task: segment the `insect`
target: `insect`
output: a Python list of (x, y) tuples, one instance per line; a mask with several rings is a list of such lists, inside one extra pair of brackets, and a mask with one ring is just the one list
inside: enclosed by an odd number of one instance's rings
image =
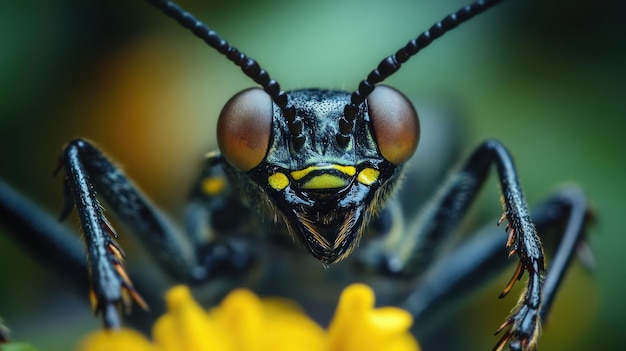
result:
[[(224, 277), (240, 277), (263, 262), (268, 246), (285, 246), (299, 258), (305, 251), (333, 271), (343, 269), (391, 278), (398, 283), (422, 277), (431, 278), (411, 286), (399, 303), (419, 317), (421, 310), (438, 303), (448, 295), (429, 292), (429, 284), (448, 283), (450, 293), (465, 283), (454, 269), (466, 269), (464, 276), (478, 283), (482, 266), (504, 251), (505, 240), (510, 254), (519, 255), (520, 263), (504, 295), (525, 271), (530, 279), (520, 307), (505, 321), (499, 348), (509, 343), (512, 349), (530, 349), (535, 344), (540, 316), (547, 313), (569, 259), (554, 261), (543, 283), (544, 265), (543, 250), (535, 231), (567, 224), (557, 255), (571, 256), (575, 243), (581, 240), (586, 217), (585, 197), (573, 190), (559, 193), (533, 212), (532, 221), (509, 152), (494, 139), (481, 144), (444, 185), (423, 213), (401, 220), (395, 195), (404, 168), (417, 146), (420, 132), (416, 113), (408, 100), (394, 89), (377, 84), (394, 73), (400, 65), (439, 36), (500, 1), (479, 1), (449, 16), (383, 62), (352, 92), (307, 89), (283, 93), (279, 85), (254, 61), (234, 49), (172, 2), (150, 1), (238, 65), (263, 89), (249, 89), (232, 98), (223, 110), (218, 127), (220, 153), (211, 154), (191, 198), (186, 226), (191, 232), (181, 237), (173, 224), (152, 207), (117, 168), (89, 141), (78, 139), (67, 144), (59, 168), (65, 170), (66, 202), (62, 218), (76, 206), (85, 235), (91, 276), (76, 279), (90, 280), (97, 312), (102, 315), (105, 327), (116, 328), (122, 323), (117, 309), (125, 293), (143, 305), (143, 297), (153, 305), (136, 278), (128, 279), (121, 263), (122, 251), (113, 238), (117, 235), (102, 213), (93, 189), (147, 246), (164, 269), (179, 281), (197, 284), (212, 284)], [(507, 235), (499, 232), (463, 247), (431, 276), (425, 274), (437, 257), (432, 249), (442, 244), (468, 208), (493, 164), (497, 168), (505, 206), (500, 222), (507, 222)], [(50, 242), (67, 234), (46, 221), (42, 231), (27, 226), (45, 217), (35, 209), (22, 207), (8, 188), (2, 188), (3, 222), (8, 222), (9, 234), (28, 232), (48, 244), (36, 248), (31, 240), (28, 248), (63, 269), (87, 273), (81, 249), (63, 240), (59, 251), (67, 254), (50, 257)], [(461, 265), (461, 259), (473, 256), (474, 261)], [(284, 239), (291, 237), (300, 243), (300, 247)], [(468, 248), (478, 248), (470, 256)]]

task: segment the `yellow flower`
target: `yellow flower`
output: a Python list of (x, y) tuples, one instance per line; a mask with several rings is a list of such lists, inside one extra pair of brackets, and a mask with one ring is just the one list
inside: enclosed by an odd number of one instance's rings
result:
[(370, 288), (359, 283), (346, 288), (342, 294), (334, 317), (327, 331), (323, 329), (301, 311), (295, 304), (279, 299), (260, 299), (250, 291), (241, 289), (231, 292), (219, 306), (206, 312), (193, 299), (187, 286), (176, 286), (166, 294), (167, 313), (158, 319), (154, 325), (152, 342), (136, 331), (125, 329), (117, 331), (97, 331), (87, 336), (78, 347), (79, 351), (129, 350), (136, 351), (173, 351), (178, 350), (201, 351), (274, 351), (291, 350), (316, 351), (419, 351), (419, 346), (409, 331), (413, 319), (408, 312), (394, 307), (374, 308), (374, 294)]
[(406, 311), (393, 307), (374, 308), (374, 292), (368, 287), (360, 283), (347, 287), (342, 294), (334, 317), (329, 327), (327, 335), (327, 346), (325, 350), (334, 351), (380, 350), (389, 351), (396, 351), (419, 350), (417, 342), (409, 332), (412, 322), (412, 316)]

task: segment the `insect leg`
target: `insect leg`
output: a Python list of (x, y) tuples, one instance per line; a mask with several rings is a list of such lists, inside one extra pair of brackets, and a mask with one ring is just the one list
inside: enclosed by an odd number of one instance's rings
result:
[(0, 180), (0, 221), (5, 233), (32, 255), (42, 261), (44, 265), (56, 268), (67, 276), (72, 278), (67, 281), (84, 294), (87, 292), (88, 282), (87, 266), (84, 255), (84, 250), (80, 242), (74, 234), (46, 212), (34, 204), (5, 183)]
[[(461, 299), (464, 295), (507, 267), (507, 256), (501, 250), (505, 241), (500, 230), (490, 225), (455, 248), (450, 254), (441, 258), (420, 278), (416, 289), (402, 305), (415, 316), (416, 330), (425, 331), (432, 323), (432, 318)], [(556, 239), (551, 241), (558, 241), (558, 245), (547, 245), (548, 251), (552, 253), (552, 259), (545, 277), (540, 317), (543, 321), (548, 314), (564, 275), (569, 266), (578, 245), (584, 242), (586, 226), (591, 218), (585, 195), (578, 188), (567, 188), (561, 190), (533, 210), (532, 219), (543, 239)], [(505, 335), (498, 346), (504, 346), (509, 335)], [(557, 234), (552, 238), (545, 235), (553, 232)], [(509, 326), (508, 321), (504, 326)]]
[[(570, 189), (560, 192), (553, 200), (555, 205), (552, 209), (554, 215), (559, 216), (561, 221), (566, 221), (564, 229), (560, 230), (562, 234), (556, 251), (548, 268), (543, 285), (543, 294), (539, 297), (542, 299), (539, 319), (544, 320), (548, 314), (565, 273), (571, 262), (576, 248), (587, 248), (587, 243), (583, 242), (587, 223), (593, 220), (593, 214), (587, 204), (584, 194), (577, 189)], [(509, 328), (504, 334), (495, 350), (501, 350), (508, 341), (512, 350), (525, 350), (527, 345), (525, 342), (527, 337), (532, 339), (533, 335), (525, 335), (526, 329), (516, 327), (526, 321), (522, 320), (525, 308), (528, 308), (527, 301), (521, 301), (513, 312), (496, 332), (498, 333)], [(583, 261), (588, 267), (593, 265), (591, 257), (582, 255)], [(534, 345), (534, 340), (530, 339), (530, 349)], [(506, 295), (508, 286), (499, 297)]]
[(388, 238), (382, 245), (378, 257), (368, 257), (365, 264), (381, 272), (393, 275), (418, 276), (440, 255), (440, 250), (466, 213), (486, 179), (492, 163), (496, 163), (500, 174), (503, 197), (510, 199), (515, 195), (515, 208), (508, 207), (513, 211), (521, 208), (521, 212), (517, 212), (516, 219), (524, 218), (524, 222), (533, 233), (532, 226), (511, 157), (503, 146), (495, 140), (489, 140), (480, 145), (462, 165), (460, 169), (451, 174), (431, 199), (427, 201), (418, 214), (405, 225), (402, 235), (394, 235)]
[(61, 217), (67, 216), (73, 204), (77, 209), (86, 242), (92, 294), (96, 313), (102, 313), (105, 327), (117, 328), (121, 324), (117, 308), (119, 304), (129, 305), (131, 297), (141, 305), (145, 304), (135, 289), (122, 264), (124, 253), (115, 241), (117, 235), (104, 216), (96, 195), (96, 190), (120, 218), (147, 247), (166, 272), (179, 281), (192, 281), (194, 269), (197, 265), (189, 243), (185, 239), (163, 215), (159, 213), (125, 176), (121, 171), (108, 160), (91, 143), (78, 139), (69, 143), (65, 148), (59, 165), (65, 167), (66, 205)]
[(519, 342), (525, 345), (533, 343), (538, 333), (539, 316), (543, 283), (541, 275), (545, 270), (543, 249), (528, 210), (511, 155), (502, 144), (494, 140), (488, 140), (479, 146), (462, 166), (460, 170), (451, 176), (416, 220), (409, 224), (404, 236), (395, 239), (395, 243), (386, 243), (386, 252), (378, 258), (378, 269), (391, 274), (418, 276), (435, 260), (444, 241), (458, 224), (477, 195), (488, 174), (492, 164), (496, 166), (501, 188), (504, 213), (499, 221), (508, 220), (507, 230), (509, 237), (506, 244), (510, 255), (516, 253), (520, 259), (519, 266), (511, 282), (517, 281), (525, 270), (529, 273), (529, 281), (514, 315), (507, 320), (513, 321), (512, 334), (513, 342)]
[[(88, 273), (88, 265), (86, 260), (83, 246), (76, 234), (63, 225), (55, 218), (0, 180), (0, 223), (4, 233), (17, 243), (24, 251), (57, 274), (63, 284), (68, 284), (69, 288), (81, 296), (87, 296), (90, 284)], [(144, 299), (151, 307), (151, 313), (133, 314), (128, 316), (128, 321), (135, 326), (144, 330), (149, 330), (156, 315), (160, 314), (162, 310), (162, 297), (155, 294), (145, 294)], [(135, 288), (142, 291), (150, 292), (149, 284), (139, 277), (133, 279)]]

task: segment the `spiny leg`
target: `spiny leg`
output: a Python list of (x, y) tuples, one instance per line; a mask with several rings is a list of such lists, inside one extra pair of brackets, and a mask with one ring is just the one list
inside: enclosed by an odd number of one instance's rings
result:
[[(23, 251), (49, 269), (59, 277), (59, 282), (82, 297), (87, 296), (90, 285), (87, 262), (85, 258), (85, 251), (77, 235), (62, 224), (57, 219), (0, 180), (0, 223), (4, 233), (17, 243)], [(163, 311), (162, 302), (162, 296), (150, 293), (152, 284), (146, 281), (141, 276), (132, 279), (136, 289), (147, 292), (143, 297), (151, 307), (150, 313), (136, 313), (128, 316), (128, 322), (140, 329), (149, 331), (155, 317)]]
[(545, 269), (543, 249), (528, 210), (511, 155), (502, 144), (494, 140), (488, 140), (479, 146), (462, 166), (460, 170), (452, 175), (413, 223), (409, 223), (405, 234), (383, 244), (384, 253), (375, 259), (371, 259), (367, 264), (376, 266), (379, 271), (393, 275), (419, 276), (436, 258), (443, 243), (466, 213), (488, 175), (491, 165), (495, 164), (501, 187), (504, 212), (501, 220), (508, 220), (507, 230), (509, 234), (507, 245), (510, 255), (517, 254), (520, 259), (520, 266), (512, 281), (519, 279), (524, 270), (529, 273), (529, 282), (518, 307), (513, 316), (510, 340), (512, 344), (518, 342), (524, 345), (532, 345), (538, 333), (539, 316), (543, 284), (541, 275)]
[[(446, 256), (439, 259), (419, 280), (417, 289), (404, 302), (403, 307), (414, 315), (417, 330), (421, 330), (428, 326), (436, 314), (459, 300), (470, 291), (480, 286), (487, 280), (508, 267), (507, 255), (501, 251), (505, 241), (501, 231), (490, 225), (461, 244)], [(590, 212), (584, 195), (578, 188), (566, 188), (559, 191), (533, 210), (532, 219), (536, 226), (538, 232), (544, 239), (547, 232), (558, 234), (553, 238), (559, 243), (553, 247), (549, 245), (547, 249), (552, 259), (549, 263), (544, 283), (540, 319), (544, 321), (550, 311), (551, 306), (576, 249), (585, 245), (586, 227), (591, 219)], [(507, 331), (496, 347), (503, 348), (510, 335)], [(521, 344), (511, 344), (512, 350), (520, 349)]]
[[(85, 251), (77, 236), (42, 209), (0, 181), (0, 224), (6, 229), (6, 233), (27, 252), (64, 278), (80, 296), (85, 296), (91, 285), (96, 312), (102, 313), (105, 327), (118, 327), (121, 322), (117, 312), (117, 305), (124, 302), (124, 293), (139, 300), (138, 290), (151, 308), (150, 313), (135, 313), (128, 316), (128, 322), (140, 329), (149, 331), (155, 317), (163, 311), (162, 296), (152, 290), (158, 285), (140, 276), (129, 278), (122, 264), (124, 254), (115, 241), (116, 235), (104, 216), (96, 196), (96, 191), (146, 247), (156, 260), (175, 280), (190, 283), (202, 283), (221, 275), (234, 276), (249, 267), (253, 257), (247, 248), (219, 236), (226, 226), (218, 224), (235, 216), (242, 217), (241, 206), (233, 208), (237, 203), (224, 198), (226, 191), (216, 184), (228, 182), (218, 176), (222, 160), (217, 154), (208, 158), (204, 172), (192, 194), (187, 210), (187, 238), (183, 236), (134, 186), (124, 175), (93, 146), (84, 140), (74, 140), (65, 147), (59, 167), (66, 167), (65, 194), (65, 206), (60, 217), (65, 218), (76, 205), (80, 217), (90, 261), (85, 260)], [(234, 231), (240, 230), (231, 224), (228, 229)]]
[[(253, 260), (247, 248), (219, 237), (220, 227), (212, 228), (206, 225), (222, 219), (224, 213), (242, 215), (241, 211), (233, 211), (233, 202), (225, 199), (223, 192), (215, 188), (208, 191), (193, 191), (187, 213), (187, 237), (170, 223), (135, 187), (117, 167), (108, 160), (91, 143), (78, 139), (67, 144), (59, 163), (58, 169), (65, 167), (65, 206), (61, 214), (61, 219), (67, 217), (74, 206), (78, 209), (89, 259), (86, 263), (84, 249), (76, 235), (39, 207), (0, 181), (0, 224), (5, 228), (8, 235), (39, 261), (65, 278), (82, 297), (91, 288), (94, 307), (97, 313), (102, 313), (105, 327), (116, 328), (121, 324), (117, 309), (120, 303), (128, 305), (130, 301), (129, 297), (134, 298), (143, 306), (151, 305), (151, 313), (132, 314), (127, 318), (131, 324), (143, 330), (149, 330), (156, 315), (163, 311), (162, 296), (152, 291), (157, 284), (137, 276), (131, 279), (122, 265), (124, 254), (116, 242), (117, 235), (104, 216), (96, 194), (105, 200), (110, 207), (147, 248), (161, 266), (174, 280), (194, 284), (205, 282), (221, 275), (233, 276), (247, 269)], [(207, 166), (198, 186), (221, 167), (222, 158), (215, 154), (207, 162)], [(141, 291), (147, 303), (143, 303), (137, 291)]]
[(129, 306), (131, 297), (143, 307), (147, 307), (135, 289), (123, 266), (124, 253), (115, 241), (117, 235), (104, 216), (96, 194), (96, 190), (120, 218), (147, 247), (164, 269), (179, 281), (193, 281), (197, 266), (193, 253), (185, 239), (149, 202), (130, 182), (126, 177), (91, 144), (83, 140), (78, 139), (69, 143), (65, 148), (59, 167), (63, 166), (66, 171), (66, 205), (61, 217), (66, 216), (73, 205), (77, 208), (87, 247), (89, 269), (93, 302), (96, 313), (102, 313), (105, 328), (118, 328), (121, 324), (117, 308), (121, 304)]
[[(534, 335), (524, 335), (525, 328), (516, 329), (516, 325), (523, 325), (534, 321), (533, 314), (539, 314), (539, 320), (545, 320), (549, 312), (559, 287), (567, 270), (571, 263), (575, 252), (582, 252), (581, 258), (587, 267), (593, 266), (592, 256), (588, 252), (588, 244), (584, 241), (585, 237), (587, 224), (593, 220), (593, 215), (582, 192), (575, 188), (569, 188), (561, 191), (553, 197), (543, 206), (538, 215), (552, 219), (554, 222), (547, 225), (538, 227), (539, 233), (544, 233), (550, 226), (558, 228), (560, 235), (557, 247), (547, 270), (543, 284), (542, 296), (536, 297), (540, 302), (540, 311), (530, 310), (534, 302), (525, 300), (521, 301), (509, 317), (498, 329), (496, 333), (507, 330), (493, 350), (502, 350), (508, 341), (512, 350), (523, 350), (535, 347), (535, 340), (531, 340)], [(543, 225), (544, 218), (540, 218), (536, 223), (541, 221)], [(508, 291), (506, 287), (501, 297)], [(521, 274), (516, 279), (517, 279), (521, 278)]]

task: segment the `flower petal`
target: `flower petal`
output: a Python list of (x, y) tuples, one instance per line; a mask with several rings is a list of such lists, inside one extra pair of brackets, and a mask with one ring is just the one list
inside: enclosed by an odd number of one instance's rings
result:
[(342, 294), (334, 317), (328, 330), (328, 351), (364, 351), (368, 350), (385, 351), (418, 351), (419, 347), (416, 341), (409, 331), (412, 321), (412, 316), (407, 312), (401, 309), (393, 307), (374, 309), (374, 293), (368, 286), (361, 284), (354, 284), (345, 289)]
[(155, 343), (164, 351), (192, 350), (197, 351), (205, 351), (226, 350), (225, 346), (223, 342), (223, 337), (217, 333), (215, 325), (210, 319), (205, 311), (193, 298), (188, 287), (180, 285), (170, 289), (166, 295), (167, 313), (158, 319), (153, 328), (153, 338)]
[(247, 290), (239, 289), (231, 292), (227, 295), (218, 307), (211, 310), (210, 315), (217, 325), (222, 336), (229, 341), (229, 350), (252, 351), (258, 343), (261, 338), (264, 331), (264, 327), (262, 319), (262, 313), (261, 302), (254, 294)]
[(264, 317), (266, 324), (272, 327), (266, 329), (264, 337), (264, 350), (279, 351), (290, 351), (294, 350), (305, 351), (323, 351), (325, 346), (325, 333), (324, 329), (306, 315), (302, 309), (292, 302), (291, 303), (283, 299), (263, 299)]
[(98, 330), (88, 335), (81, 341), (76, 350), (81, 351), (99, 351), (122, 350), (145, 351), (157, 351), (157, 348), (152, 345), (147, 338), (140, 333), (129, 329), (123, 329), (121, 330)]
[(324, 343), (324, 333), (323, 329), (292, 304), (275, 299), (270, 302), (260, 299), (249, 290), (235, 290), (226, 297), (218, 308), (213, 309), (209, 312), (221, 331), (230, 342), (230, 350), (247, 351), (279, 351), (283, 350), (322, 351)]
[(174, 351), (183, 350), (206, 351), (370, 351), (419, 351), (419, 346), (409, 331), (413, 319), (408, 312), (394, 307), (374, 308), (374, 293), (368, 286), (356, 284), (345, 289), (341, 296), (335, 315), (327, 333), (292, 302), (279, 299), (267, 299), (262, 301), (253, 293), (247, 290), (235, 290), (228, 295), (219, 306), (207, 312), (194, 301), (187, 286), (176, 286), (166, 294), (167, 313), (158, 319), (153, 328), (153, 344), (137, 332), (125, 329), (120, 331), (99, 331), (91, 334), (80, 343), (79, 351), (129, 350), (138, 351)]

